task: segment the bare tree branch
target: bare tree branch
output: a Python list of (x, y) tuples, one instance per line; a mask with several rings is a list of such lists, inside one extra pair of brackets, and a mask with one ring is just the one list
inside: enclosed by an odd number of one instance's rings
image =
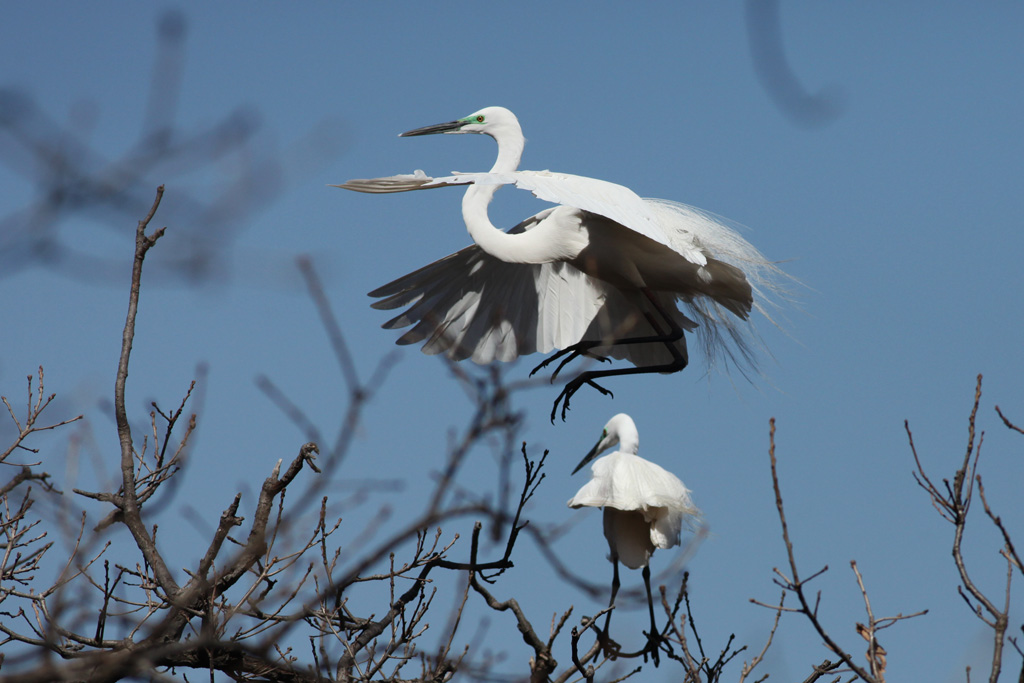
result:
[[(1015, 563), (1020, 564), (1008, 533), (985, 499), (981, 478), (977, 471), (985, 432), (976, 433), (976, 419), (982, 395), (982, 375), (978, 374), (974, 399), (968, 422), (968, 437), (964, 456), (951, 484), (948, 479), (943, 479), (943, 488), (939, 488), (926, 473), (916, 449), (908, 422), (903, 423), (916, 466), (915, 480), (928, 494), (933, 506), (943, 518), (954, 526), (952, 553), (961, 581), (958, 592), (973, 613), (993, 629), (994, 642), (989, 682), (996, 683), (1001, 671), (1005, 636), (1009, 621), (1009, 606), (1011, 583)], [(1003, 607), (997, 607), (973, 581), (967, 568), (962, 550), (967, 518), (971, 505), (975, 480), (988, 516), (1003, 535), (1005, 545), (1002, 553), (1008, 564)]]

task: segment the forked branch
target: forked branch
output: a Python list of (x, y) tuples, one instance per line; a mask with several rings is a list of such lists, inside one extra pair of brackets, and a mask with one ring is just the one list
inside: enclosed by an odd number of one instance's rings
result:
[[(951, 483), (948, 479), (943, 479), (941, 489), (926, 473), (914, 442), (908, 421), (904, 424), (916, 468), (914, 479), (927, 494), (932, 504), (942, 517), (954, 526), (952, 553), (961, 581), (958, 591), (973, 613), (993, 630), (994, 642), (989, 682), (996, 683), (1001, 671), (1005, 637), (1009, 622), (1010, 591), (1014, 569), (1021, 571), (1021, 561), (1009, 533), (999, 516), (994, 513), (986, 498), (981, 476), (977, 470), (984, 440), (984, 431), (978, 433), (976, 425), (977, 415), (982, 395), (982, 375), (978, 374), (974, 399), (968, 422), (968, 437), (964, 455)], [(1004, 546), (1000, 553), (1007, 563), (1007, 573), (1002, 606), (998, 605), (977, 586), (970, 575), (962, 550), (967, 518), (973, 500), (974, 484), (976, 484), (987, 516), (1002, 534)], [(996, 411), (1008, 428), (1020, 432), (1019, 428), (1009, 421), (997, 407)]]

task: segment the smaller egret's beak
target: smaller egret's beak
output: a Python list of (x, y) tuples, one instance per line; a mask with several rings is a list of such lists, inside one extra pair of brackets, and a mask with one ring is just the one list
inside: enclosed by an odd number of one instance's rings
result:
[(449, 122), (427, 126), (409, 131), (400, 134), (399, 137), (406, 137), (445, 133), (455, 133), (467, 123), (464, 119)]
[(573, 475), (581, 469), (598, 455), (598, 449), (603, 439), (603, 437), (598, 442), (581, 461), (572, 472)]

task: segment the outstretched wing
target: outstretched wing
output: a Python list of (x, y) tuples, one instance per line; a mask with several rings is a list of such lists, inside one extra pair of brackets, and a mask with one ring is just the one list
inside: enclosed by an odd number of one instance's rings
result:
[[(444, 353), (455, 361), (470, 358), (476, 363), (487, 364), (494, 360), (511, 361), (521, 355), (564, 348), (581, 340), (605, 301), (604, 285), (565, 263), (531, 264), (507, 263), (493, 257), (474, 245), (458, 251), (370, 292), (370, 296), (381, 298), (372, 307), (386, 310), (409, 306), (405, 311), (383, 325), (387, 330), (413, 326), (398, 339), (399, 344), (423, 343), (422, 351), (428, 354)], [(532, 227), (548, 213), (543, 212), (512, 228), (511, 232), (521, 232)]]
[[(470, 359), (482, 365), (496, 360), (510, 361), (524, 355), (567, 348), (580, 341), (599, 341), (631, 336), (650, 336), (656, 334), (636, 302), (604, 282), (590, 277), (567, 263), (525, 264), (503, 262), (473, 244), (368, 293), (381, 300), (372, 303), (373, 308), (388, 310), (407, 308), (382, 326), (387, 329), (409, 328), (396, 342), (403, 345), (421, 343), (424, 354), (444, 354), (454, 360)], [(667, 363), (672, 357), (662, 344), (641, 344), (595, 348), (594, 354), (624, 359), (640, 367)], [(512, 228), (513, 233), (528, 230), (554, 209), (549, 209)], [(694, 324), (675, 309), (674, 302), (666, 296), (665, 309), (676, 312), (679, 326), (693, 330)], [(683, 356), (687, 352), (684, 338), (675, 343)]]
[(547, 171), (518, 171), (503, 173), (456, 173), (450, 176), (437, 178), (431, 177), (419, 170), (413, 174), (399, 175), (380, 178), (351, 180), (335, 187), (368, 193), (390, 193), (469, 184), (494, 185), (512, 185), (532, 193), (541, 200), (576, 208), (603, 216), (678, 252), (689, 261), (701, 266), (706, 265), (707, 258), (700, 248), (681, 239), (672, 239), (659, 223), (658, 216), (644, 200), (627, 187), (594, 178)]

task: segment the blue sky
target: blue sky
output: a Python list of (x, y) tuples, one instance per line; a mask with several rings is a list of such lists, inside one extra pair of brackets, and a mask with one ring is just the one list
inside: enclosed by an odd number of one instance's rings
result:
[[(116, 433), (101, 404), (110, 400), (126, 303), (133, 229), (159, 183), (168, 185), (158, 223), (168, 227), (146, 281), (129, 386), (130, 407), (141, 421), (151, 400), (174, 406), (201, 362), (210, 368), (185, 505), (213, 520), (238, 490), (253, 492), (278, 458), (292, 458), (305, 438), (257, 389), (253, 378), (266, 374), (331, 435), (344, 408), (345, 389), (313, 306), (293, 265), (296, 255), (311, 254), (363, 376), (396, 347), (365, 292), (470, 243), (461, 220), (458, 190), (386, 196), (357, 195), (326, 187), (352, 178), (490, 168), (493, 142), (477, 136), (398, 139), (400, 132), (501, 104), (517, 113), (528, 140), (522, 167), (576, 173), (625, 184), (641, 195), (684, 201), (749, 226), (745, 236), (801, 283), (779, 329), (758, 326), (770, 351), (754, 384), (693, 364), (683, 374), (610, 381), (615, 400), (581, 391), (565, 424), (546, 421), (556, 389), (542, 386), (516, 396), (531, 451), (551, 450), (548, 477), (527, 515), (541, 525), (581, 516), (558, 550), (574, 571), (597, 582), (611, 578), (598, 514), (572, 513), (563, 504), (584, 481), (568, 474), (614, 412), (631, 413), (641, 433), (640, 453), (680, 475), (704, 511), (712, 533), (689, 565), (694, 606), (705, 641), (715, 650), (730, 633), (758, 650), (772, 618), (748, 599), (776, 600), (772, 569), (786, 562), (767, 468), (768, 419), (775, 416), (782, 487), (802, 573), (831, 567), (818, 581), (825, 623), (835, 638), (862, 658), (854, 623), (865, 619), (849, 561), (857, 559), (878, 616), (932, 610), (884, 633), (891, 679), (962, 680), (965, 665), (985, 668), (989, 635), (956, 595), (957, 576), (949, 556), (951, 528), (940, 520), (914, 482), (903, 422), (909, 419), (919, 451), (935, 478), (950, 477), (963, 454), (976, 374), (986, 376), (979, 423), (986, 431), (981, 466), (989, 498), (1010, 528), (1024, 535), (1022, 442), (999, 423), (993, 404), (1024, 424), (1024, 331), (1021, 326), (1024, 121), (1024, 7), (1018, 3), (784, 3), (780, 13), (785, 55), (802, 89), (835, 107), (835, 117), (806, 126), (782, 111), (757, 78), (740, 3), (561, 4), (404, 5), (377, 3), (288, 4), (194, 3), (178, 6), (186, 21), (180, 94), (172, 117), (180, 133), (208, 128), (240, 109), (258, 125), (251, 156), (229, 155), (197, 173), (162, 167), (139, 181), (140, 201), (120, 216), (75, 212), (59, 221), (59, 242), (80, 255), (47, 263), (7, 256), (1, 279), (0, 394), (21, 397), (25, 376), (44, 364), (48, 389), (62, 396), (53, 417), (85, 412), (100, 467), (115, 471)], [(92, 149), (110, 159), (126, 154), (142, 133), (154, 60), (156, 22), (168, 7), (143, 3), (5, 4), (0, 33), (6, 108), (15, 87), (57, 124), (86, 132)], [(441, 465), (451, 429), (465, 423), (472, 406), (440, 360), (406, 348), (365, 413), (342, 479), (408, 475), (402, 495), (371, 495), (370, 505), (392, 505), (395, 523), (415, 511), (420, 480)], [(537, 625), (570, 604), (592, 611), (598, 603), (561, 585), (527, 543), (500, 591), (520, 597)], [(792, 681), (828, 655), (801, 616), (785, 617), (762, 673)], [(188, 210), (188, 201), (218, 195), (242, 163), (267, 167), (240, 220), (224, 226)], [(32, 166), (6, 137), (0, 147), (0, 216), (23, 212), (38, 202)], [(979, 507), (967, 550), (979, 584), (999, 596), (1006, 569)], [(198, 285), (167, 274), (171, 256), (211, 242), (220, 246), (212, 277)], [(62, 439), (44, 448), (46, 466), (68, 485), (92, 477), (93, 462), (68, 467)], [(491, 210), (495, 223), (509, 225), (544, 205), (504, 189)], [(483, 449), (465, 475), (468, 482), (493, 478), (494, 458)], [(527, 653), (512, 632), (507, 668), (523, 673)], [(506, 368), (511, 379), (524, 378), (539, 357)]]

